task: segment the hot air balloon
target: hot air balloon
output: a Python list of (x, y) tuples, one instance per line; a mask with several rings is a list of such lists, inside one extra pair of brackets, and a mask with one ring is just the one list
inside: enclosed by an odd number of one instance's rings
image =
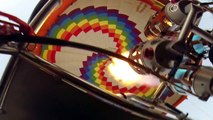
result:
[[(50, 0), (40, 2), (31, 17), (30, 23), (38, 36), (43, 36), (82, 43), (95, 46), (126, 56), (128, 56), (130, 50), (136, 45), (143, 41), (147, 40), (143, 31), (151, 15), (163, 8), (165, 4), (169, 2), (168, 0), (62, 0), (58, 1)], [(186, 97), (186, 96), (174, 93), (171, 88), (166, 86), (164, 82), (152, 75), (139, 75), (126, 63), (117, 59), (113, 58), (101, 53), (93, 52), (72, 48), (48, 45), (37, 45), (34, 53), (46, 60), (64, 69), (65, 70), (82, 78), (86, 81), (108, 92), (116, 95), (119, 94), (132, 94), (150, 101), (163, 101), (172, 105), (176, 106), (182, 102)]]

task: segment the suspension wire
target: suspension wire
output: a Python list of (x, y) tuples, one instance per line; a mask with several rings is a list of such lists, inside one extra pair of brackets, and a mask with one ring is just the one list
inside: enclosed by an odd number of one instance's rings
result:
[(148, 73), (152, 74), (156, 76), (162, 80), (178, 88), (183, 90), (188, 93), (196, 97), (198, 97), (198, 96), (190, 91), (183, 88), (170, 81), (166, 78), (153, 71), (149, 68), (146, 67), (141, 64), (135, 62), (135, 61), (128, 58), (119, 54), (112, 52), (108, 50), (93, 46), (85, 44), (70, 41), (66, 41), (61, 39), (52, 38), (48, 37), (37, 36), (25, 35), (15, 34), (17, 35), (1, 35), (0, 38), (0, 42), (4, 42), (5, 43), (13, 41), (15, 42), (24, 43), (36, 43), (41, 44), (56, 45), (61, 46), (72, 47), (81, 49), (91, 51), (102, 53), (108, 55), (122, 60), (125, 61), (130, 64), (137, 67), (141, 68), (147, 73)]
[(200, 5), (212, 5), (213, 3), (213, 2), (203, 2), (205, 3), (200, 3)]
[(196, 1), (200, 4), (193, 4), (196, 5), (203, 10), (207, 11), (213, 14), (213, 9), (209, 7), (209, 5), (213, 5), (213, 2), (205, 2), (203, 3), (199, 1)]

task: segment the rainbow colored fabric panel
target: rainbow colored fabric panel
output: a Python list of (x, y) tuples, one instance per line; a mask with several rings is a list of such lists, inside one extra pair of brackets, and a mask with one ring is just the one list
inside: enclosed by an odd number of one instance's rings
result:
[[(94, 6), (89, 6), (89, 7), (82, 9), (76, 9), (71, 12), (67, 15), (62, 15), (56, 23), (49, 31), (47, 36), (57, 38), (68, 40), (72, 40), (72, 36), (78, 36), (80, 32), (84, 32), (86, 33), (91, 30), (95, 32), (100, 31), (102, 31), (103, 34), (107, 34), (114, 39), (114, 41), (116, 44), (117, 49), (116, 53), (120, 54), (121, 53), (129, 50), (134, 46), (143, 40), (138, 35), (142, 33), (141, 32), (135, 28), (136, 23), (132, 22), (133, 21), (128, 20), (128, 16), (123, 14), (119, 14), (118, 10), (111, 9), (109, 10), (108, 11), (107, 7), (99, 7), (95, 8)], [(43, 52), (42, 55), (44, 58), (50, 54), (54, 56), (53, 54), (56, 54), (51, 52), (53, 51), (60, 51), (60, 47), (50, 46), (46, 46), (44, 45), (42, 49)], [(52, 57), (45, 58), (51, 62), (55, 62), (55, 61)]]
[[(134, 46), (138, 44), (143, 40), (138, 36), (142, 33), (135, 27), (136, 23), (128, 19), (129, 17), (123, 14), (120, 14), (118, 10), (112, 9), (106, 9), (108, 8), (103, 6), (99, 7), (90, 6), (83, 9), (78, 8), (73, 10), (68, 14), (62, 14), (49, 31), (47, 36), (67, 40), (71, 40), (72, 42), (72, 37), (78, 37), (83, 31), (86, 35), (89, 31), (98, 32), (102, 31), (102, 34), (107, 34), (113, 41), (116, 45), (116, 53), (120, 54), (123, 52), (131, 50)], [(114, 85), (105, 75), (106, 68), (108, 63), (110, 62), (110, 58), (108, 56), (98, 53), (94, 53), (90, 56), (87, 56), (86, 60), (82, 61), (82, 67), (78, 69), (82, 75), (78, 75), (83, 78), (89, 82), (103, 89), (113, 93), (123, 93), (128, 92), (136, 94), (139, 96), (143, 96), (147, 98), (151, 98), (157, 88), (152, 88), (144, 85), (137, 87), (135, 86), (130, 88), (126, 87), (119, 87), (118, 85)], [(42, 45), (42, 56), (49, 61), (57, 64), (56, 58), (56, 54), (61, 51), (61, 46)]]
[(82, 73), (81, 77), (92, 83), (100, 88), (106, 90), (115, 94), (120, 93), (133, 93), (139, 96), (142, 96), (147, 98), (151, 98), (153, 95), (156, 89), (157, 88), (150, 88), (149, 86), (145, 85), (143, 85), (139, 87), (135, 86), (128, 89), (127, 87), (123, 87), (121, 88), (117, 85), (113, 85), (113, 83), (109, 80), (105, 74), (105, 70), (107, 66), (107, 63), (110, 62), (110, 59), (108, 59), (108, 56), (98, 53), (99, 54), (93, 53), (93, 55), (92, 56), (88, 56), (86, 61), (83, 61), (83, 68), (80, 68), (81, 73)]

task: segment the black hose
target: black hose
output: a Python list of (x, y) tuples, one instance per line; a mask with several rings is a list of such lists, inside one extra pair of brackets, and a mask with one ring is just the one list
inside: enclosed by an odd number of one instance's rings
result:
[(85, 44), (69, 41), (62, 40), (60, 39), (44, 37), (36, 36), (22, 35), (19, 34), (15, 35), (1, 35), (0, 38), (0, 42), (6, 43), (12, 41), (18, 42), (21, 43), (31, 43), (46, 44), (53, 45), (64, 46), (77, 48), (85, 50), (89, 50), (90, 51), (102, 53), (107, 55), (113, 57), (120, 59), (127, 62), (132, 65), (142, 69), (148, 74), (150, 74), (154, 75), (164, 81), (179, 88), (192, 95), (198, 97), (198, 96), (190, 91), (183, 88), (168, 80), (168, 79), (153, 71), (149, 68), (145, 67), (145, 66), (135, 62), (135, 61), (128, 58), (119, 54), (113, 52), (97, 47)]

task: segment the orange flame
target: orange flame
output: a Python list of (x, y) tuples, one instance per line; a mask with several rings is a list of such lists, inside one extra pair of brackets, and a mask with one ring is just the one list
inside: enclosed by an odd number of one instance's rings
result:
[[(127, 62), (120, 60), (116, 58), (113, 58), (111, 64), (109, 64), (108, 69), (108, 70), (114, 78), (117, 81), (121, 84), (129, 86), (135, 85), (140, 86), (145, 84), (151, 87), (155, 87), (159, 85), (160, 83), (159, 79), (158, 78), (154, 76), (149, 74), (145, 75), (142, 75), (135, 72)], [(121, 54), (126, 57), (129, 55), (129, 52), (125, 52)]]

